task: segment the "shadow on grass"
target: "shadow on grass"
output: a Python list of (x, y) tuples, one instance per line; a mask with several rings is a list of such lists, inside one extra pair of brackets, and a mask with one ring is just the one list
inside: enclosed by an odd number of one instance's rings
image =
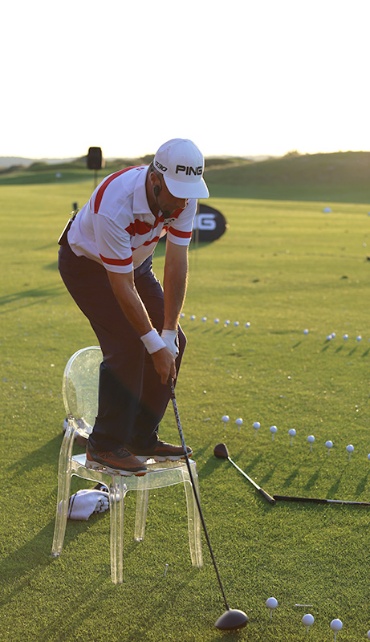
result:
[(287, 478), (283, 484), (283, 488), (289, 488), (293, 483), (296, 478), (299, 474), (299, 470), (297, 467), (296, 469), (292, 471), (292, 472)]
[(368, 483), (369, 477), (369, 473), (367, 473), (359, 482), (356, 488), (356, 496), (358, 496), (362, 494), (365, 490)]
[(267, 484), (274, 475), (276, 470), (276, 466), (274, 466), (270, 471), (263, 476), (259, 483), (261, 486), (265, 486), (265, 484)]
[(46, 462), (55, 462), (55, 470), (57, 471), (58, 460), (59, 452), (62, 440), (62, 434), (56, 436), (36, 450), (29, 452), (23, 457), (19, 459), (8, 467), (8, 471), (14, 472), (15, 476), (21, 475), (34, 469), (39, 467)]
[[(19, 308), (26, 307), (37, 304), (42, 300), (59, 296), (65, 292), (65, 289), (62, 283), (60, 285), (51, 287), (46, 286), (41, 288), (33, 289), (27, 289), (16, 292), (0, 297), (0, 306), (4, 306), (10, 304), (24, 302)], [(26, 302), (27, 298), (30, 301)]]
[[(113, 628), (110, 639), (117, 639), (137, 641), (146, 639), (146, 631), (150, 631), (155, 628), (159, 621), (164, 620), (169, 608), (182, 612), (181, 598), (184, 593), (188, 593), (192, 578), (192, 573), (190, 572), (187, 580), (178, 581), (175, 592), (171, 583), (165, 584), (162, 578), (155, 580), (151, 579), (150, 590), (153, 602), (153, 608), (149, 613), (145, 602), (148, 598), (147, 590), (138, 590), (138, 586), (129, 588), (130, 592), (134, 591), (136, 596), (135, 621), (124, 608), (128, 606), (125, 602), (125, 598), (128, 588), (125, 582), (121, 585), (110, 585), (102, 580), (98, 574), (94, 577), (89, 575), (89, 590), (88, 599), (75, 599), (64, 605), (63, 612), (49, 621), (47, 630), (38, 638), (39, 642), (49, 642), (50, 640), (81, 639), (81, 624), (91, 619), (91, 613), (96, 613), (96, 622), (97, 632), (99, 628), (99, 619), (108, 616), (112, 607), (108, 606), (109, 611), (105, 612), (105, 604), (110, 604), (112, 596), (117, 604), (113, 614), (115, 618), (117, 611), (122, 610), (122, 633)], [(128, 622), (125, 626), (125, 617)], [(193, 572), (199, 572), (198, 568)], [(182, 639), (180, 634), (178, 639)], [(104, 639), (99, 637), (95, 639)]]
[[(226, 460), (222, 459), (212, 456), (202, 467), (201, 479), (205, 479), (211, 476), (217, 470), (219, 465), (223, 465)], [(203, 448), (198, 449), (194, 455), (195, 462), (199, 460), (203, 457), (205, 452), (212, 446), (214, 445), (209, 442), (202, 447)]]
[(58, 261), (53, 261), (52, 263), (44, 265), (43, 268), (45, 270), (58, 271)]
[(302, 341), (298, 341), (297, 343), (292, 346), (292, 349), (295, 349), (299, 347), (302, 343)]
[[(24, 545), (18, 548), (11, 554), (0, 561), (0, 573), (3, 584), (4, 582), (3, 596), (0, 600), (0, 605), (5, 605), (9, 602), (13, 602), (15, 596), (29, 586), (31, 579), (40, 571), (49, 565), (53, 561), (50, 556), (54, 525), (54, 521), (50, 521), (35, 537)], [(50, 545), (48, 550), (44, 547), (47, 541)]]
[(311, 476), (308, 480), (304, 487), (305, 490), (309, 490), (315, 486), (319, 478), (320, 474), (320, 469), (317, 469)]
[(339, 489), (342, 479), (342, 474), (344, 473), (341, 473), (337, 479), (332, 485), (329, 489), (327, 494), (327, 498), (335, 498)]

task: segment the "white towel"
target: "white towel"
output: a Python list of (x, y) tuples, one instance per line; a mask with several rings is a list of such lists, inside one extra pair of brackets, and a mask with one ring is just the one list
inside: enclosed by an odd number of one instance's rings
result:
[(101, 513), (109, 510), (109, 500), (107, 492), (102, 492), (97, 490), (87, 489), (78, 491), (70, 497), (69, 502), (68, 518), (74, 520), (88, 520), (91, 515), (95, 513)]

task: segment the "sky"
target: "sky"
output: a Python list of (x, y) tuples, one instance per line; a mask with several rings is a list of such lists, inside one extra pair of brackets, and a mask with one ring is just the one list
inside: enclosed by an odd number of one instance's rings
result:
[(0, 111), (0, 156), (20, 156), (32, 158), (72, 158), (86, 155), (90, 146), (101, 147), (105, 158), (132, 158), (154, 153), (163, 142), (174, 137), (191, 138), (206, 156), (280, 156), (294, 150), (303, 153), (370, 150), (369, 30), (370, 2), (365, 0), (166, 0), (64, 0), (60, 3), (43, 0), (7, 0), (2, 9)]

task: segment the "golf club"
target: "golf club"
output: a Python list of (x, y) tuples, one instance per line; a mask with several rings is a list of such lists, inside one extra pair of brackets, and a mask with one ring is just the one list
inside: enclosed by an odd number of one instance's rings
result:
[(292, 496), (278, 495), (274, 495), (274, 499), (277, 501), (305, 502), (307, 502), (322, 504), (329, 504), (350, 505), (366, 507), (370, 507), (370, 502), (366, 502), (346, 500), (341, 500), (320, 498), (302, 497)]
[(220, 443), (214, 447), (214, 455), (218, 458), (227, 459), (256, 489), (269, 503), (273, 505), (276, 503), (276, 499), (270, 495), (262, 488), (250, 477), (230, 458), (226, 445), (224, 443)]
[(216, 562), (202, 511), (198, 494), (195, 488), (194, 479), (192, 473), (183, 432), (180, 420), (175, 393), (174, 383), (171, 379), (170, 383), (171, 397), (178, 430), (185, 455), (185, 459), (193, 491), (202, 525), (218, 582), (226, 609), (226, 611), (216, 620), (215, 627), (221, 630), (234, 630), (245, 627), (248, 621), (248, 617), (243, 611), (236, 609), (231, 609), (228, 604)]

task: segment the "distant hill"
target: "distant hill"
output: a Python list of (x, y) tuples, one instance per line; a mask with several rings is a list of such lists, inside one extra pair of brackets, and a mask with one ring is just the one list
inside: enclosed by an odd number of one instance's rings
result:
[(337, 152), (339, 153), (306, 155), (292, 154), (279, 158), (271, 158), (257, 163), (246, 162), (222, 167), (210, 167), (206, 173), (207, 184), (213, 196), (284, 200), (304, 200), (370, 203), (370, 152)]
[[(308, 201), (370, 203), (370, 152), (342, 152), (327, 154), (302, 155), (293, 152), (283, 157), (259, 159), (232, 157), (218, 157), (206, 158), (206, 169), (205, 176), (211, 197), (217, 197), (286, 200), (303, 200)], [(37, 160), (13, 158), (14, 165), (2, 168), (0, 158), (0, 185), (14, 185), (44, 183), (64, 183), (79, 182), (92, 179), (94, 173), (86, 168), (86, 156), (77, 159), (67, 160)], [(97, 172), (98, 179), (121, 168), (132, 165), (149, 163), (152, 159), (152, 155), (134, 159), (107, 159), (105, 168)], [(28, 165), (20, 165), (22, 160), (31, 161)]]
[(7, 168), (13, 166), (28, 166), (34, 162), (32, 159), (25, 158), (21, 157), (0, 157), (0, 167)]
[(0, 157), (0, 168), (7, 168), (17, 166), (28, 167), (36, 162), (44, 162), (48, 164), (54, 164), (61, 163), (70, 162), (74, 160), (73, 158), (69, 159), (34, 159), (23, 157)]
[[(43, 163), (50, 165), (63, 164), (77, 162), (81, 159), (75, 157), (60, 159), (49, 158), (35, 159), (24, 157), (12, 157), (0, 156), (0, 168), (23, 167), (28, 167), (34, 164)], [(267, 156), (256, 156), (252, 157), (247, 157), (248, 160), (256, 162), (270, 158)], [(233, 157), (223, 156), (218, 158), (222, 163)], [(117, 162), (117, 159), (111, 158), (105, 160), (109, 164)], [(152, 158), (154, 155), (148, 155), (142, 158)], [(125, 159), (131, 162), (136, 159)], [(85, 161), (87, 157), (80, 157)]]

